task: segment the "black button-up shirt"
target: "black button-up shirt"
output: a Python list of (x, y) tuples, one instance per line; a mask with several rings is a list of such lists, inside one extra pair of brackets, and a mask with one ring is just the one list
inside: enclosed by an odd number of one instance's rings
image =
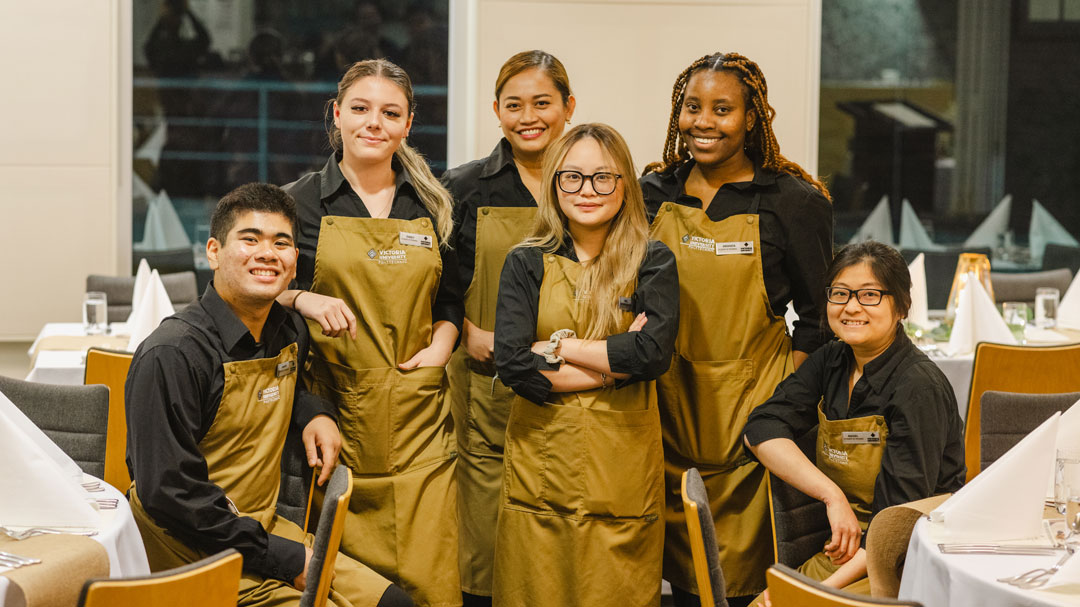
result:
[[(314, 278), (315, 260), (322, 217), (331, 216), (370, 218), (370, 214), (361, 199), (344, 177), (338, 164), (341, 159), (339, 153), (329, 158), (321, 171), (308, 174), (282, 188), (296, 199), (298, 218), (298, 237), (296, 241), (300, 251), (297, 266), (296, 288), (310, 289)], [(432, 310), (432, 323), (447, 319), (460, 329), (464, 315), (463, 293), (458, 276), (457, 255), (452, 248), (438, 246), (442, 262), (442, 271)], [(407, 171), (394, 159), (392, 167), (396, 174), (396, 189), (389, 214), (389, 218), (411, 220), (426, 217), (437, 227), (437, 221), (424, 206)]]
[[(244, 557), (244, 569), (265, 577), (291, 581), (304, 569), (305, 552), (302, 544), (267, 533), (255, 518), (238, 516), (230, 511), (224, 491), (209, 480), (207, 464), (198, 446), (215, 420), (225, 386), (224, 363), (275, 357), (292, 342), (298, 345), (298, 369), (302, 369), (308, 348), (308, 332), (303, 318), (275, 303), (271, 308), (259, 344), (210, 284), (198, 302), (164, 321), (136, 350), (125, 385), (127, 436), (127, 466), (145, 510), (155, 522), (186, 545), (209, 554), (229, 548), (236, 548)], [(334, 417), (332, 405), (307, 391), (298, 380), (292, 410), (292, 423), (301, 429), (318, 414)]]
[(813, 353), (804, 364), (779, 385), (771, 398), (751, 412), (744, 432), (751, 446), (775, 438), (797, 439), (818, 424), (817, 408), (822, 399), (825, 416), (831, 421), (877, 415), (883, 416), (889, 431), (874, 492), (873, 514), (887, 507), (959, 489), (963, 485), (966, 472), (964, 460), (963, 428), (953, 390), (941, 370), (898, 329), (894, 343), (883, 353), (865, 365), (863, 374), (848, 396), (849, 377), (854, 360), (851, 348), (843, 342), (832, 341)]
[[(501, 275), (496, 314), (494, 356), (500, 379), (520, 396), (538, 404), (543, 404), (550, 394), (551, 382), (539, 371), (556, 369), (541, 356), (531, 351), (536, 335), (541, 283), (544, 277), (544, 255), (538, 247), (513, 248), (508, 255)], [(665, 244), (650, 240), (647, 253), (638, 273), (638, 283), (632, 299), (634, 315), (645, 312), (648, 321), (641, 331), (615, 334), (606, 338), (608, 361), (612, 372), (631, 375), (629, 379), (618, 382), (619, 386), (635, 381), (652, 380), (664, 373), (670, 364), (679, 322), (679, 296), (677, 268), (674, 256)], [(577, 261), (572, 243), (555, 254)]]
[[(833, 242), (833, 209), (831, 203), (809, 184), (786, 173), (779, 174), (756, 167), (754, 179), (749, 182), (729, 183), (721, 186), (705, 211), (708, 218), (715, 222), (734, 215), (746, 213), (756, 195), (760, 194), (759, 223), (763, 277), (768, 298), (774, 315), (785, 317), (788, 303), (794, 301), (794, 308), (800, 319), (795, 322), (792, 344), (794, 350), (811, 353), (827, 341), (830, 333), (823, 319), (825, 304), (825, 274), (832, 258)], [(662, 203), (671, 202), (696, 208), (702, 208), (702, 201), (685, 193), (685, 184), (693, 164), (692, 160), (666, 173), (649, 173), (640, 179), (650, 220), (654, 219)]]
[(522, 182), (513, 157), (512, 147), (504, 137), (488, 157), (472, 161), (445, 172), (440, 180), (455, 199), (454, 218), (455, 232), (452, 240), (458, 259), (461, 284), (465, 287), (471, 284), (475, 267), (477, 208), (484, 206), (513, 207), (537, 207), (536, 201)]

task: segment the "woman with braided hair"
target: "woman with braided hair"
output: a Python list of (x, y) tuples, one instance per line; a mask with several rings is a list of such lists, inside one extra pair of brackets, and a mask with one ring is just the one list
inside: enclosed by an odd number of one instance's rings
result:
[[(682, 472), (696, 466), (705, 481), (719, 538), (724, 538), (720, 554), (729, 596), (750, 598), (765, 588), (764, 571), (773, 562), (764, 469), (743, 448), (739, 436), (751, 409), (769, 398), (777, 384), (828, 338), (823, 326), (825, 273), (832, 254), (832, 209), (826, 187), (782, 155), (771, 125), (776, 111), (768, 104), (766, 80), (756, 63), (737, 53), (719, 53), (699, 58), (681, 73), (674, 84), (671, 113), (662, 160), (648, 166), (641, 181), (652, 222), (652, 236), (675, 251), (680, 281), (680, 327), (671, 369), (657, 381), (664, 441), (667, 496), (664, 577), (672, 584), (678, 605), (694, 605), (696, 586), (679, 489)], [(790, 301), (800, 317), (789, 337), (784, 315)]]

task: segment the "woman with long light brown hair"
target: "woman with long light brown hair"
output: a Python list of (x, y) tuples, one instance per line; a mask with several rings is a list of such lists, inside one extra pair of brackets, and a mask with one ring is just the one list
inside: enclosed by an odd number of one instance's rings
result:
[(662, 452), (654, 378), (669, 365), (678, 321), (678, 280), (671, 251), (661, 243), (648, 241), (646, 211), (626, 142), (609, 125), (587, 124), (575, 127), (546, 153), (538, 215), (528, 238), (508, 254), (500, 282), (495, 327), (495, 361), (500, 377), (515, 393), (507, 429), (503, 495), (496, 533), (493, 601), (499, 606), (659, 605), (663, 538)]

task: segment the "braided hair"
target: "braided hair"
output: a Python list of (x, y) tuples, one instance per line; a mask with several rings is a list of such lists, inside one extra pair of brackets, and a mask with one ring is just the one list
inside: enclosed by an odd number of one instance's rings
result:
[(717, 53), (699, 58), (679, 74), (673, 87), (672, 96), (672, 107), (661, 161), (646, 165), (645, 173), (653, 172), (666, 173), (691, 158), (689, 150), (679, 131), (679, 120), (688, 82), (695, 72), (707, 69), (717, 72), (730, 72), (738, 78), (743, 87), (745, 108), (753, 108), (758, 118), (745, 138), (744, 152), (753, 163), (773, 172), (790, 174), (810, 184), (831, 201), (831, 196), (823, 183), (807, 173), (803, 168), (782, 155), (772, 125), (776, 112), (768, 103), (766, 80), (759, 66), (748, 58), (737, 53)]

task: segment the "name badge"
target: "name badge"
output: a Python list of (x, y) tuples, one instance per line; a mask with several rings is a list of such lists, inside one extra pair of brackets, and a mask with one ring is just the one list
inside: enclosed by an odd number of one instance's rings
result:
[(296, 369), (296, 361), (290, 360), (277, 364), (275, 370), (275, 377), (282, 377), (293, 373)]
[(715, 255), (728, 255), (737, 254), (741, 255), (754, 253), (754, 242), (750, 241), (739, 241), (735, 242), (715, 242)]
[(273, 386), (258, 391), (258, 401), (265, 404), (276, 402), (280, 399), (280, 390), (279, 386)]
[(865, 444), (876, 445), (881, 444), (881, 437), (879, 432), (873, 431), (865, 431), (863, 432), (842, 432), (842, 443), (846, 445), (855, 444)]
[(630, 297), (618, 297), (618, 306), (620, 310), (628, 312), (633, 312), (633, 299)]
[(400, 232), (399, 235), (399, 241), (401, 245), (412, 246), (420, 246), (426, 248), (431, 249), (433, 245), (431, 236), (423, 234)]

